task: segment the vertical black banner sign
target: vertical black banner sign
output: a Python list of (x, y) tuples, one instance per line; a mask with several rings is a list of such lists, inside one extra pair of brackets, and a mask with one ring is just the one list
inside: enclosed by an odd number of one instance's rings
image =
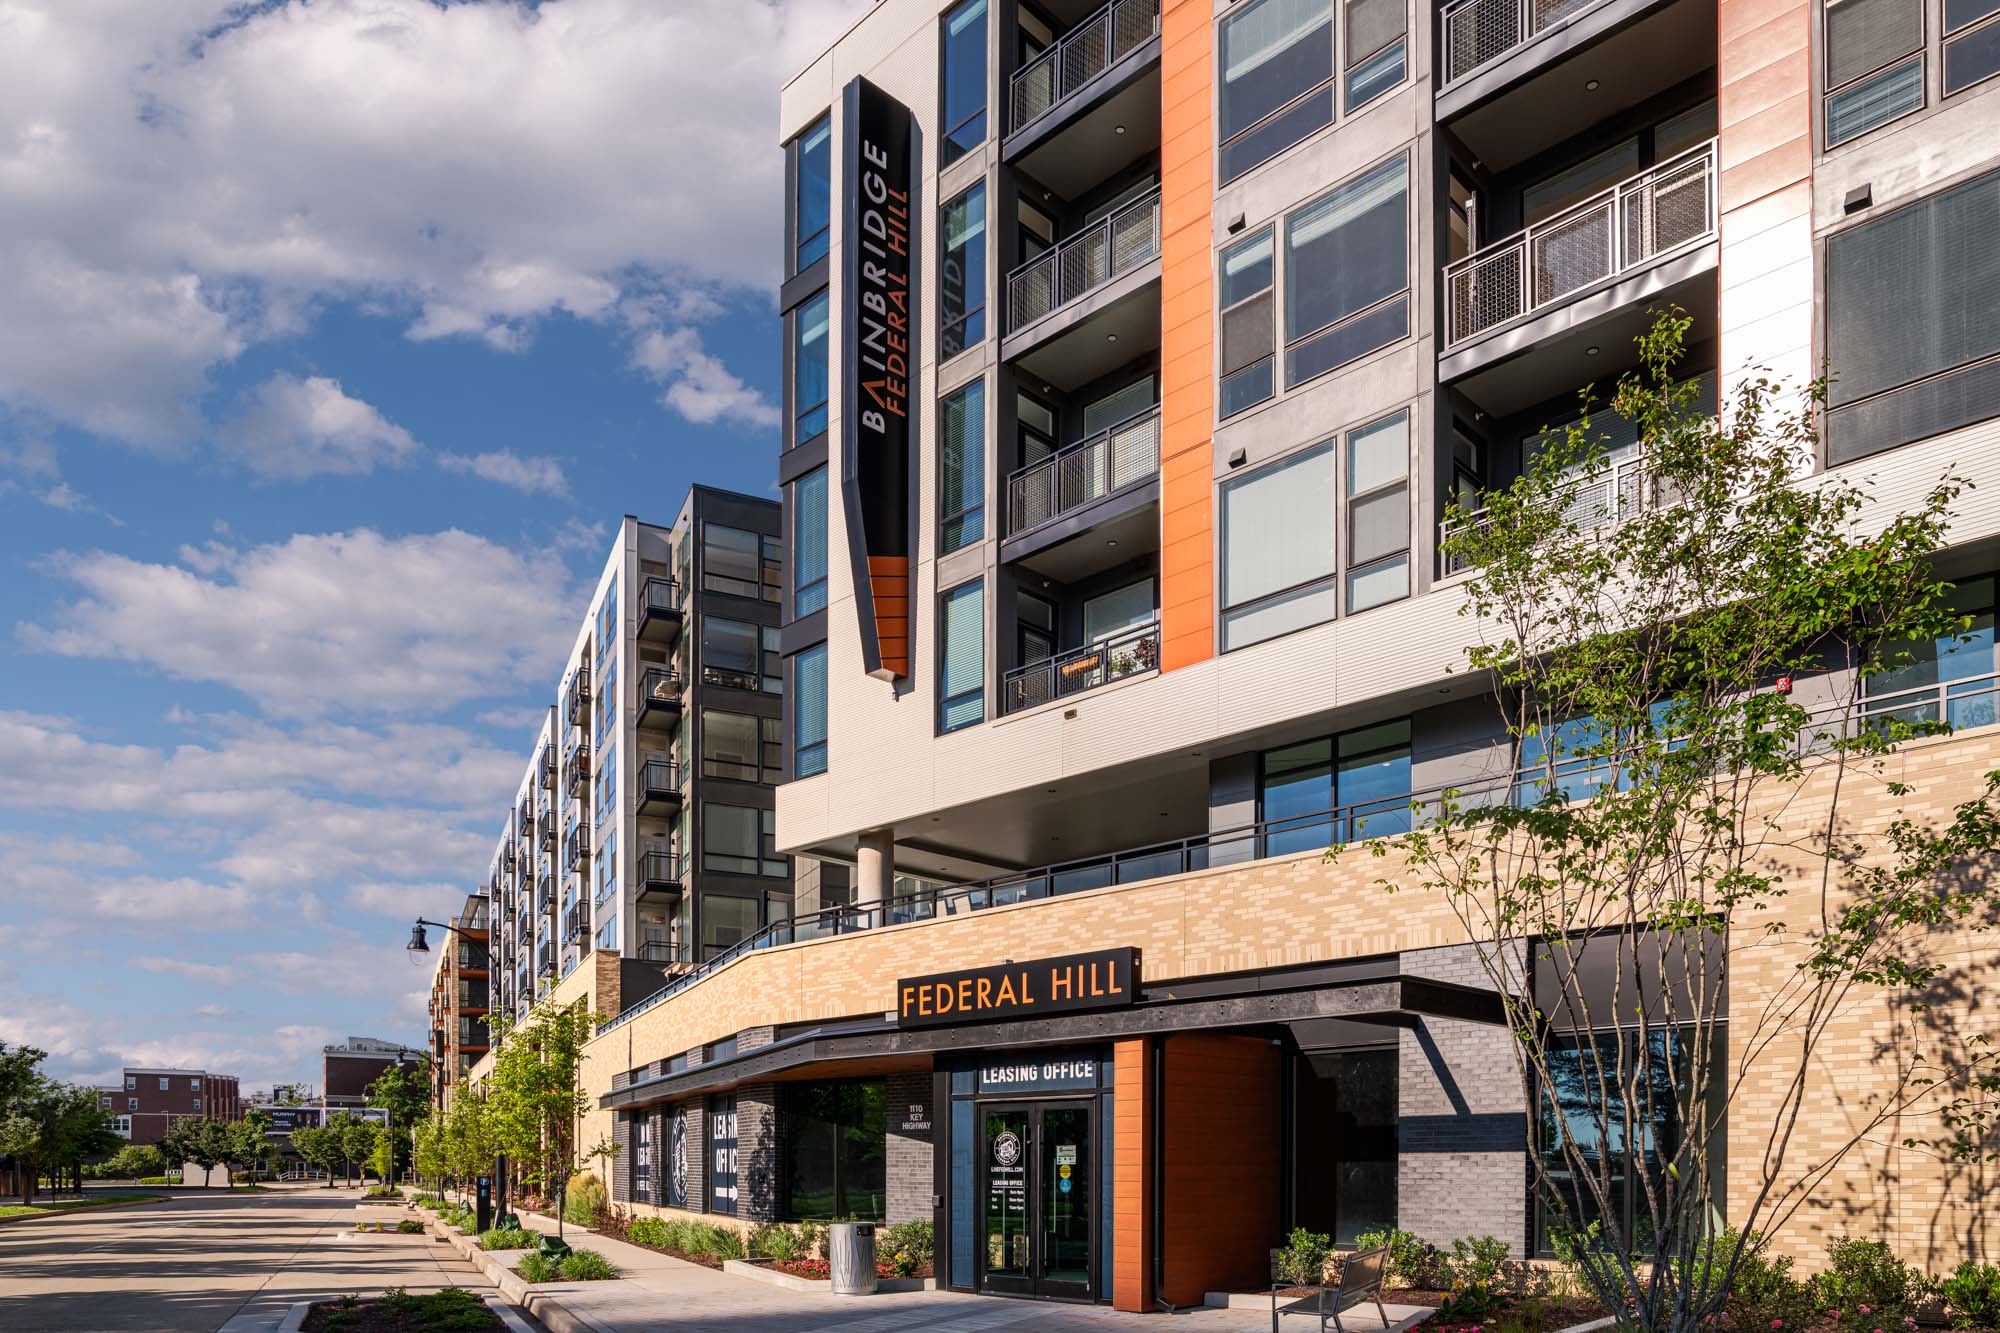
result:
[(910, 675), (913, 446), (915, 442), (916, 214), (914, 122), (907, 108), (859, 76), (843, 92), (844, 139), (841, 328), (842, 489), (864, 664), (869, 674), (886, 679)]

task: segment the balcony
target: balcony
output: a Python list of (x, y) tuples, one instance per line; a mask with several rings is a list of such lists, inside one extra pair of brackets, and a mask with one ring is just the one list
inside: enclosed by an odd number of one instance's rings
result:
[[(1081, 17), (1051, 45), (1009, 79), (1007, 135), (1002, 144), (1002, 159), (1065, 197), (1075, 196), (1107, 179), (1140, 154), (1157, 151), (1160, 127), (1160, 0), (1115, 0)], [(1059, 20), (1075, 0), (1054, 0), (1050, 14)]]
[(1160, 413), (1157, 406), (1011, 474), (1008, 480), (1008, 536), (1012, 538), (1084, 511), (1157, 477), (1159, 468)]
[(657, 576), (648, 578), (642, 583), (638, 600), (638, 619), (637, 636), (640, 640), (652, 643), (670, 643), (678, 637), (683, 624), (683, 612), (677, 583), (671, 579)]
[(540, 817), (538, 842), (542, 851), (546, 852), (554, 850), (556, 835), (556, 828), (553, 811), (544, 811)]
[(571, 797), (578, 797), (587, 791), (590, 778), (591, 752), (589, 740), (580, 740), (565, 757), (563, 790)]
[(1003, 682), (1003, 707), (1010, 713), (1081, 694), (1114, 682), (1156, 670), (1159, 662), (1160, 629), (1157, 621), (1106, 639), (1034, 662), (1009, 672)]
[(553, 976), (555, 971), (555, 961), (554, 946), (552, 942), (544, 942), (540, 947), (537, 957), (537, 975), (542, 976)]
[[(1715, 143), (1711, 140), (1445, 267), (1446, 327), (1438, 381), (1455, 382), (1485, 410), (1500, 417), (1597, 377), (1594, 357), (1601, 346), (1626, 346), (1650, 322), (1647, 309), (1674, 303), (1693, 311), (1712, 311), (1717, 251), (1717, 180)], [(1507, 364), (1525, 359), (1539, 363), (1529, 372)]]
[(540, 911), (544, 914), (554, 914), (556, 903), (556, 899), (553, 875), (545, 873), (540, 877), (537, 894), (537, 903)]
[(591, 854), (591, 849), (588, 842), (580, 833), (573, 831), (571, 839), (567, 844), (566, 868), (569, 873), (581, 873), (587, 869)]
[(684, 892), (686, 867), (684, 859), (668, 851), (650, 850), (643, 854), (640, 864), (638, 899), (642, 904), (654, 899), (678, 899)]
[(574, 909), (566, 916), (563, 938), (566, 943), (581, 946), (588, 941), (590, 930), (589, 917), (580, 909)]
[(649, 727), (672, 726), (678, 722), (683, 710), (684, 681), (678, 672), (667, 668), (648, 668), (641, 676), (639, 692), (639, 725)]
[(678, 766), (670, 761), (650, 760), (640, 765), (637, 777), (639, 802), (636, 814), (642, 816), (662, 817), (677, 812), (683, 803)]
[(567, 701), (566, 716), (570, 726), (587, 727), (591, 698), (590, 671), (587, 663), (580, 663), (571, 681)]
[(1157, 189), (1098, 220), (1012, 271), (1006, 281), (1006, 332), (1001, 357), (1059, 389), (1069, 390), (1109, 372), (1159, 341), (1159, 305), (1147, 289), (1158, 282), (1160, 245), (1160, 196)]
[(691, 961), (687, 946), (664, 940), (643, 940), (638, 947), (638, 957), (644, 962), (674, 966), (687, 966)]
[(529, 805), (524, 804), (517, 809), (517, 816), (516, 827), (519, 838), (526, 839), (531, 836), (533, 824), (532, 815)]
[(555, 784), (556, 771), (553, 755), (546, 748), (538, 755), (538, 783), (543, 790), (552, 790)]

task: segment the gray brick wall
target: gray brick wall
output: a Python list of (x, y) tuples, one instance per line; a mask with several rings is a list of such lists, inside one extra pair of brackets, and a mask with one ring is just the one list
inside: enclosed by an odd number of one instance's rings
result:
[(612, 1160), (611, 1198), (616, 1202), (628, 1204), (631, 1200), (631, 1138), (629, 1113), (620, 1110), (613, 1115), (613, 1142), (616, 1150)]
[(738, 1121), (739, 1217), (749, 1221), (773, 1221), (776, 1217), (780, 1166), (777, 1088), (770, 1083), (740, 1086), (736, 1092)]
[[(1511, 1034), (1502, 1026), (1428, 1017), (1399, 1036), (1399, 1226), (1436, 1244), (1447, 1245), (1454, 1239), (1491, 1235), (1507, 1241), (1516, 1256), (1526, 1254), (1527, 1110)], [(1493, 984), (1471, 945), (1403, 953), (1400, 967), (1408, 975), (1490, 990)]]
[(929, 1221), (933, 1216), (933, 1136), (937, 1109), (932, 1104), (932, 1081), (928, 1071), (889, 1076), (886, 1081), (886, 1222)]

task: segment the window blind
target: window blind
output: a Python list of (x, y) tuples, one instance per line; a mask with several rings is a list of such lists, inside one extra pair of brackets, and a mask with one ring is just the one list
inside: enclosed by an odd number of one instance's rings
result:
[(1321, 446), (1305, 452), (1261, 474), (1230, 484), (1223, 494), (1224, 606), (1235, 607), (1282, 590), (1333, 574), (1334, 453), (1330, 446)]

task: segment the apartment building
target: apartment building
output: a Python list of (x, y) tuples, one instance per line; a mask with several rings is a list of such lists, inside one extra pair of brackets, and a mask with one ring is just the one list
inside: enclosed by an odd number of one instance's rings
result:
[(426, 1051), (373, 1037), (349, 1036), (344, 1043), (325, 1045), (322, 1051), (322, 1095), (318, 1102), (328, 1113), (339, 1110), (357, 1111), (367, 1105), (367, 1087), (391, 1067), (419, 1065), (426, 1059)]
[(243, 1106), (237, 1077), (196, 1070), (172, 1068), (129, 1068), (124, 1068), (121, 1084), (98, 1089), (101, 1108), (111, 1114), (114, 1131), (134, 1144), (158, 1144), (174, 1121), (186, 1118), (210, 1118), (233, 1121), (241, 1118)]
[(491, 1006), (490, 969), (491, 899), (480, 893), (468, 895), (439, 943), (427, 1006), (430, 1023), (432, 1099), (443, 1106), (445, 1091), (471, 1070), (489, 1049), (488, 1017)]
[[(1972, 796), (1995, 757), (1992, 574), (1999, 545), (2000, 249), (2000, 7), (1910, 0), (1451, 0), (1433, 10), (1388, 0), (882, 0), (785, 87), (784, 414), (783, 751), (776, 848), (852, 875), (647, 996), (633, 992), (586, 1052), (597, 1123), (620, 1145), (611, 1190), (632, 1207), (746, 1221), (857, 1215), (934, 1221), (941, 1285), (1146, 1310), (1265, 1280), (1269, 1247), (1296, 1224), (1337, 1239), (1396, 1224), (1436, 1243), (1492, 1234), (1527, 1256), (1554, 1244), (1528, 1180), (1554, 1112), (1524, 1096), (1500, 1007), (1461, 923), (1434, 894), (1382, 895), (1401, 863), (1325, 862), (1325, 846), (1406, 828), (1424, 792), (1509, 793), (1527, 762), (1462, 664), (1464, 573), (1440, 556), (1447, 502), (1516, 477), (1578, 412), (1578, 393), (1635, 365), (1634, 337), (1667, 305), (1691, 317), (1689, 373), (1711, 403), (1758, 369), (1800, 386), (1825, 363), (1835, 377), (1814, 469), (1861, 477), (1881, 504), (1912, 507), (1948, 467), (1970, 479), (1941, 568), (1975, 622), (1971, 640), (1917, 646), (1915, 666), (1869, 684), (1868, 709), (1953, 722), (1902, 761), (1919, 818)], [(1962, 1259), (1985, 1198), (1977, 1178), (1885, 1143), (1800, 1209), (1776, 1243), (1812, 1267), (1853, 1218), (1934, 1272)], [(1853, 1067), (1828, 1072), (1798, 1130), (1807, 1152), (1840, 1144), (1848, 1108), (1881, 1094), (1874, 1054), (1908, 1049), (1895, 1019), (1871, 1010), (1852, 1018)], [(1637, 428), (1599, 410), (1610, 458), (1577, 489), (1610, 518), (1652, 502)], [(1748, 1024), (1779, 978), (1753, 971), (1729, 977), (1730, 1017)], [(1715, 1206), (1726, 1219), (1756, 1188), (1755, 1170), (1731, 1165)], [(1757, 1160), (1750, 1113), (1728, 1125), (1730, 1163)], [(1992, 949), (1963, 932), (1948, 943), (1976, 971)], [(1856, 826), (1880, 830), (1894, 810), (1857, 801)], [(1563, 1037), (1577, 1051), (1615, 1035), (1592, 1028)]]
[[(668, 974), (721, 952), (792, 912), (792, 860), (775, 851), (774, 794), (782, 756), (778, 621), (783, 562), (777, 502), (696, 485), (668, 526), (623, 519), (496, 844), (484, 894), (495, 916), (493, 969), (497, 1011), (523, 1016), (537, 997), (577, 974), (602, 1008), (620, 988), (643, 994)], [(844, 886), (843, 867), (834, 867), (828, 881)]]

